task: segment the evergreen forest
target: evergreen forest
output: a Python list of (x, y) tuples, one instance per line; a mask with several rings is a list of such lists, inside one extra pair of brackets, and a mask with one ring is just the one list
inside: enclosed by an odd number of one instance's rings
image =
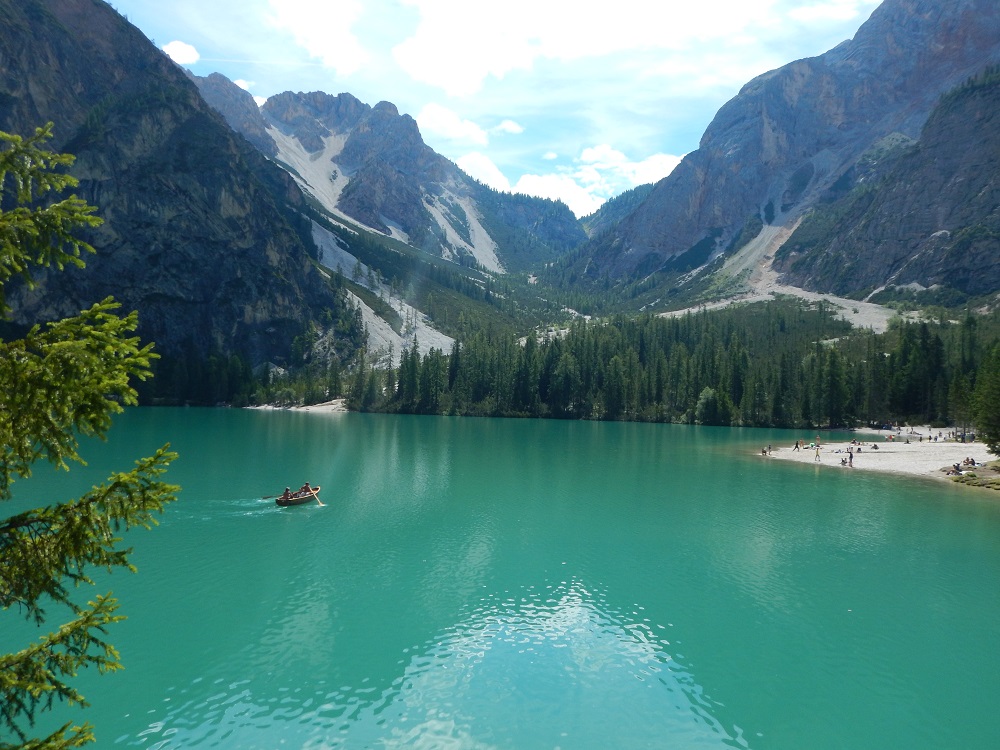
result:
[(256, 397), (271, 401), (281, 392), (289, 399), (320, 400), (342, 393), (356, 410), (419, 414), (645, 421), (769, 427), (836, 427), (899, 422), (970, 425), (977, 381), (1000, 337), (997, 316), (966, 315), (956, 322), (940, 311), (937, 320), (896, 319), (885, 334), (854, 329), (822, 304), (813, 305), (794, 298), (773, 302), (669, 316), (616, 316), (600, 323), (580, 318), (565, 329), (524, 337), (500, 326), (470, 330), (447, 353), (433, 349), (421, 357), (415, 342), (403, 352), (398, 369), (378, 369), (363, 361), (347, 375), (339, 368), (307, 367), (305, 373), (259, 385)]

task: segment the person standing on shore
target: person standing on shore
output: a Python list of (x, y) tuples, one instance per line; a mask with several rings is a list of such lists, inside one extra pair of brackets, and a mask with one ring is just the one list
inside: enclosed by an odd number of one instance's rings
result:
[(815, 454), (814, 459), (815, 463), (820, 461), (820, 445), (817, 441), (817, 443), (815, 447)]

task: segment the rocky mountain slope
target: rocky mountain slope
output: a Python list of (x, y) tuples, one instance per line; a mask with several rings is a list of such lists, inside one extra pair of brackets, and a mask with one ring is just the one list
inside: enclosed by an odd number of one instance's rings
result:
[(17, 322), (68, 315), (112, 293), (127, 309), (140, 310), (140, 334), (167, 355), (203, 357), (210, 353), (241, 354), (253, 363), (285, 360), (292, 341), (312, 320), (349, 315), (343, 295), (335, 292), (315, 263), (310, 229), (297, 212), (305, 200), (291, 178), (233, 132), (205, 102), (186, 74), (102, 0), (0, 0), (0, 130), (23, 134), (48, 121), (56, 123), (53, 149), (77, 155), (72, 172), (80, 179), (79, 196), (97, 206), (104, 223), (87, 237), (98, 253), (87, 258), (87, 269), (38, 274), (43, 285), (36, 291), (9, 290)]
[(322, 92), (300, 93), (286, 92), (270, 97), (254, 118), (246, 112), (253, 98), (216, 73), (206, 78), (195, 78), (206, 100), (224, 116), (231, 126), (289, 170), (302, 188), (333, 214), (361, 224), (427, 252), (459, 263), (474, 264), (497, 273), (556, 258), (581, 244), (587, 237), (566, 205), (554, 201), (493, 191), (464, 174), (457, 166), (424, 144), (415, 121), (387, 101), (371, 107), (346, 92), (333, 96)]
[(221, 74), (215, 73), (205, 77), (199, 77), (185, 70), (189, 78), (195, 83), (206, 102), (222, 115), (233, 130), (243, 135), (247, 140), (267, 157), (274, 158), (278, 153), (277, 147), (266, 131), (267, 127), (260, 113), (259, 107), (251, 95)]
[(596, 211), (580, 220), (581, 224), (589, 237), (594, 237), (614, 227), (633, 211), (647, 198), (654, 188), (654, 183), (641, 185), (626, 191), (602, 204)]
[[(752, 237), (766, 227), (790, 227), (877, 144), (893, 134), (915, 140), (941, 94), (1000, 59), (1000, 5), (993, 0), (886, 0), (851, 40), (818, 57), (794, 62), (752, 80), (718, 112), (702, 139), (699, 149), (688, 155), (672, 174), (657, 184), (647, 199), (610, 231), (593, 239), (579, 264), (589, 276), (634, 280), (660, 272), (674, 272), (668, 283), (677, 283), (682, 273), (703, 265), (748, 239), (739, 235), (746, 227)], [(797, 280), (810, 283), (804, 269)]]
[(776, 254), (775, 266), (788, 282), (813, 289), (843, 294), (875, 296), (890, 286), (921, 292), (928, 301), (960, 303), (966, 295), (986, 295), (1000, 289), (1000, 74), (996, 68), (948, 93), (933, 111), (917, 142), (902, 145), (882, 157), (881, 175), (850, 175), (854, 189), (832, 202), (819, 205)]

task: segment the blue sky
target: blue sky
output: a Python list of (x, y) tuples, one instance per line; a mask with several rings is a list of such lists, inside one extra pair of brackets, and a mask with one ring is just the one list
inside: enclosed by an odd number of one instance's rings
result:
[(281, 91), (348, 92), (371, 105), (386, 99), (417, 120), (425, 143), (492, 187), (561, 199), (581, 217), (630, 187), (664, 177), (685, 153), (694, 150), (716, 111), (751, 78), (793, 60), (820, 54), (853, 36), (880, 0), (531, 0), (114, 0), (111, 4), (176, 61), (200, 76), (219, 71), (262, 100)]

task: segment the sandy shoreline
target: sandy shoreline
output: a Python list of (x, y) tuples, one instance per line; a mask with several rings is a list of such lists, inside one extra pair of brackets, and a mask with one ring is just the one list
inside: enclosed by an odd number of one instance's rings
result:
[(252, 409), (269, 410), (279, 410), (300, 411), (330, 413), (345, 413), (349, 410), (346, 407), (346, 399), (342, 398), (338, 398), (323, 403), (301, 406), (285, 407), (269, 405), (247, 407)]
[[(804, 447), (796, 452), (793, 445), (773, 445), (769, 458), (829, 466), (845, 470), (872, 471), (903, 475), (947, 479), (947, 469), (957, 463), (961, 465), (965, 458), (972, 458), (978, 464), (996, 460), (997, 456), (990, 454), (984, 444), (976, 442), (963, 443), (959, 440), (941, 439), (935, 442), (927, 437), (940, 433), (948, 434), (947, 430), (934, 430), (925, 426), (914, 428), (914, 432), (891, 433), (887, 431), (877, 432), (856, 432), (856, 439), (859, 445), (852, 446), (850, 441), (826, 442), (822, 435), (820, 454), (817, 461), (815, 448), (808, 447), (817, 438), (814, 434), (804, 440)], [(842, 466), (842, 459), (848, 458), (848, 447), (854, 447), (852, 466)], [(975, 472), (976, 468), (963, 465), (963, 469)], [(892, 441), (886, 439), (890, 434), (894, 435)]]
[[(994, 461), (998, 458), (989, 453), (985, 445), (978, 442), (966, 443), (953, 439), (932, 440), (934, 435), (948, 435), (949, 431), (922, 426), (913, 428), (913, 432), (859, 431), (855, 433), (857, 446), (848, 441), (827, 442), (820, 433), (820, 455), (817, 461), (815, 448), (808, 447), (817, 438), (815, 434), (804, 437), (799, 451), (794, 450), (794, 443), (786, 445), (772, 445), (770, 454), (765, 458), (828, 466), (839, 469), (869, 471), (911, 476), (948, 479), (947, 470), (957, 463), (961, 465), (966, 458), (972, 458), (978, 464)], [(347, 413), (345, 399), (341, 398), (318, 404), (290, 408), (290, 410), (325, 413)], [(849, 456), (848, 448), (854, 448), (852, 464), (844, 467), (841, 461)], [(978, 468), (962, 466), (964, 470), (976, 472)], [(283, 407), (264, 406), (251, 408), (276, 409)], [(887, 439), (891, 433), (893, 440)]]

